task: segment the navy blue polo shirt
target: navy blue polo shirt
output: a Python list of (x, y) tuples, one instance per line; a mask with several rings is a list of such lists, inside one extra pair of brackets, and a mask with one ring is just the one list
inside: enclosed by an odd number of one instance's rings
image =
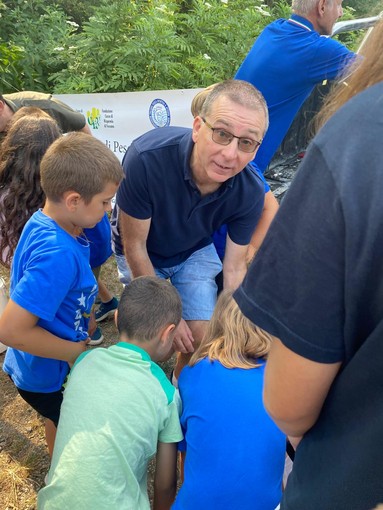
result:
[(355, 54), (337, 41), (325, 36), (319, 35), (308, 20), (300, 16), (293, 14), (289, 20), (279, 19), (267, 26), (259, 36), (235, 75), (236, 79), (248, 81), (261, 91), (269, 108), (270, 125), (263, 141), (254, 159), (255, 164), (264, 172), (282, 141), (299, 109), (310, 94), (316, 85), (327, 79), (334, 79)]
[(147, 241), (147, 248), (149, 256), (154, 267), (172, 267), (184, 261), (194, 252), (212, 242), (212, 235), (222, 224), (227, 224), (228, 234), (233, 242), (240, 245), (248, 244), (263, 209), (264, 197), (264, 186), (259, 176), (248, 166), (241, 172), (221, 185), (219, 189), (213, 193), (202, 196), (193, 180), (190, 165), (191, 154), (194, 146), (191, 129), (176, 127), (167, 127), (150, 131), (135, 140), (129, 148), (123, 160), (124, 177), (117, 194), (117, 206), (127, 214), (138, 219), (152, 219)]

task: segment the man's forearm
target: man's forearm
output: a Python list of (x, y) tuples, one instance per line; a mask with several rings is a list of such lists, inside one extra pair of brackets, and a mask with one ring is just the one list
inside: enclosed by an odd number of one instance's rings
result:
[(144, 276), (155, 276), (155, 271), (153, 266), (149, 258), (146, 248), (139, 246), (125, 246), (124, 244), (124, 249), (126, 258), (133, 277)]
[(238, 288), (242, 282), (246, 273), (247, 269), (246, 264), (241, 264), (241, 268), (232, 269), (228, 269), (223, 266), (223, 281), (224, 289), (229, 289), (234, 290)]

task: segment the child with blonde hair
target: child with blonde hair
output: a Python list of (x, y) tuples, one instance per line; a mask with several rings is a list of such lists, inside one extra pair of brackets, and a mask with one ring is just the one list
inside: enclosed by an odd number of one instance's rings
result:
[(185, 450), (184, 481), (172, 509), (177, 510), (217, 508), (221, 510), (239, 508), (243, 510), (274, 510), (281, 499), (282, 481), (285, 454), (286, 438), (267, 415), (262, 402), (263, 379), (266, 360), (272, 337), (253, 324), (242, 314), (232, 296), (232, 291), (224, 291), (220, 296), (203, 341), (191, 359), (189, 366), (184, 368), (179, 379), (179, 388), (183, 404), (181, 420), (185, 438), (179, 449)]

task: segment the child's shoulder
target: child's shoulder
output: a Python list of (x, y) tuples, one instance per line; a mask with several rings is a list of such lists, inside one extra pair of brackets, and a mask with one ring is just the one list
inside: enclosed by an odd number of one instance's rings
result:
[(54, 254), (57, 250), (63, 257), (66, 253), (70, 258), (77, 252), (81, 253), (84, 247), (88, 248), (89, 243), (85, 240), (79, 242), (57, 224), (55, 220), (46, 215), (41, 210), (37, 210), (31, 217), (26, 224), (20, 238), (19, 243), (23, 248), (23, 252), (28, 249), (31, 253), (38, 253), (38, 251)]

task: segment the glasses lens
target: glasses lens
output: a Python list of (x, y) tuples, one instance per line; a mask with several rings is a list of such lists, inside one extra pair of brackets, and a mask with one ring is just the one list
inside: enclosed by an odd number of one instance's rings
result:
[(246, 152), (251, 152), (255, 151), (255, 150), (259, 144), (257, 141), (249, 139), (244, 138), (240, 138), (238, 143), (239, 147), (240, 150)]
[(213, 141), (219, 144), (224, 145), (228, 145), (233, 139), (233, 135), (224, 130), (220, 129), (212, 129), (212, 137)]

